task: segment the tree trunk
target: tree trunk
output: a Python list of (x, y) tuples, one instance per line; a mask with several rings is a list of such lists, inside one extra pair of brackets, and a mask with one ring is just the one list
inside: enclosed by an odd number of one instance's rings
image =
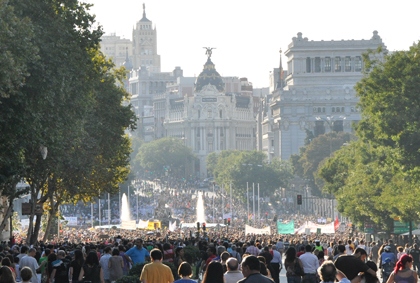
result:
[[(6, 211), (3, 216), (3, 219), (0, 225), (0, 231), (4, 231), (6, 227), (7, 221), (8, 220), (9, 220), (13, 213), (13, 199), (11, 202), (9, 198), (9, 205)], [(12, 234), (12, 230), (10, 233)], [(10, 223), (9, 224), (10, 226)]]
[(57, 216), (56, 215), (58, 205), (56, 204), (54, 204), (53, 198), (54, 197), (50, 196), (50, 205), (51, 209), (49, 211), (48, 220), (45, 232), (43, 239), (44, 243), (47, 240), (50, 233), (51, 228), (53, 219)]
[(42, 215), (36, 215), (36, 222), (34, 228), (34, 230), (32, 235), (31, 242), (32, 244), (36, 244), (37, 242), (38, 237), (40, 228), (41, 221)]
[(33, 222), (35, 214), (35, 204), (37, 200), (37, 196), (35, 193), (34, 184), (33, 184), (29, 187), (31, 187), (31, 196), (30, 203), (32, 204), (31, 207), (31, 213), (29, 217), (29, 224), (26, 242), (29, 246), (30, 245), (34, 243), (31, 241), (33, 234)]

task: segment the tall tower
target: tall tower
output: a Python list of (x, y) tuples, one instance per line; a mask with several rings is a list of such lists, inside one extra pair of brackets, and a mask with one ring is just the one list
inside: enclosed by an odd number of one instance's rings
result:
[(133, 30), (133, 65), (134, 69), (141, 67), (145, 67), (151, 72), (160, 72), (160, 55), (157, 54), (157, 35), (156, 28), (153, 28), (152, 23), (146, 16), (145, 8), (145, 4), (143, 4), (143, 16), (141, 20), (137, 22), (135, 27)]

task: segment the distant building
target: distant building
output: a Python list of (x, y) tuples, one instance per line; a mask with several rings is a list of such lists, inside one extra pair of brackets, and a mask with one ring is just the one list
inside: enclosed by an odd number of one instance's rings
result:
[(133, 53), (133, 48), (132, 41), (128, 39), (124, 39), (114, 34), (110, 35), (105, 35), (101, 37), (101, 41), (100, 45), (102, 53), (108, 58), (112, 59), (114, 63), (117, 67), (123, 66), (126, 61), (126, 57), (131, 58)]
[(277, 156), (283, 159), (289, 159), (291, 155), (299, 153), (299, 148), (303, 146), (307, 131), (312, 132), (315, 136), (332, 131), (341, 131), (352, 132), (351, 124), (360, 120), (360, 114), (357, 106), (358, 100), (354, 88), (355, 84), (363, 77), (363, 67), (362, 54), (369, 50), (375, 50), (381, 46), (386, 53), (386, 48), (377, 32), (375, 30), (370, 40), (310, 41), (299, 33), (293, 38), (286, 51), (288, 74), (284, 79), (286, 84), (275, 89), (271, 98), (269, 96), (263, 106), (264, 116), (262, 124), (264, 150), (270, 158)]
[[(237, 78), (222, 78), (216, 70), (214, 65), (210, 58), (210, 54), (207, 61), (204, 66), (203, 70), (197, 78), (195, 84), (193, 96), (173, 96), (167, 95), (166, 102), (166, 112), (164, 120), (164, 128), (168, 137), (174, 137), (183, 140), (185, 144), (192, 149), (199, 159), (199, 163), (195, 167), (201, 178), (207, 177), (206, 158), (209, 153), (225, 150), (251, 150), (255, 149), (255, 132), (256, 124), (253, 111), (252, 95), (252, 89), (241, 89), (241, 85), (249, 86), (244, 81)], [(230, 90), (239, 92), (227, 92), (225, 88), (229, 82)], [(235, 82), (238, 82), (238, 88), (235, 87)], [(244, 91), (247, 95), (240, 95)]]

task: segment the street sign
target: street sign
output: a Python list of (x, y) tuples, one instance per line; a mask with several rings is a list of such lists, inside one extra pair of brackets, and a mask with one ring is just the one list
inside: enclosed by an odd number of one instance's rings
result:
[[(31, 215), (32, 204), (30, 203), (22, 203), (22, 215)], [(36, 204), (34, 214), (37, 215), (42, 215), (43, 213), (43, 209), (42, 204)]]

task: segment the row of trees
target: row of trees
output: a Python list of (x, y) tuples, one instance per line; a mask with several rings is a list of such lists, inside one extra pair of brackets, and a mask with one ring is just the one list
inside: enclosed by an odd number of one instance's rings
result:
[[(64, 202), (86, 201), (104, 191), (109, 192), (117, 191), (119, 183), (125, 179), (129, 171), (130, 142), (124, 131), (128, 128), (135, 129), (135, 116), (128, 103), (122, 104), (129, 96), (122, 87), (125, 74), (124, 69), (115, 69), (114, 65), (101, 54), (99, 47), (100, 38), (103, 33), (101, 26), (95, 26), (95, 17), (88, 13), (90, 5), (81, 3), (76, 0), (0, 0), (0, 84), (0, 176), (0, 186), (1, 194), (9, 199), (10, 203), (24, 191), (16, 192), (16, 183), (24, 178), (28, 184), (32, 203), (42, 205), (49, 211), (50, 218), (56, 216), (58, 205)], [(32, 226), (35, 208), (33, 204), (27, 242), (32, 243), (36, 241), (41, 223), (41, 216), (36, 216), (36, 225)], [(40, 148), (48, 149), (48, 154), (44, 160), (40, 153)], [(9, 218), (14, 208), (10, 205), (4, 216)], [(0, 231), (5, 227), (5, 220), (0, 225)]]
[(381, 50), (365, 54), (365, 62), (367, 74), (356, 86), (362, 112), (362, 119), (355, 128), (358, 139), (341, 148), (319, 168), (319, 174), (325, 181), (324, 191), (334, 194), (338, 202), (339, 210), (360, 225), (367, 221), (371, 221), (379, 228), (391, 232), (395, 218), (405, 222), (418, 221), (420, 214), (420, 203), (417, 199), (420, 193), (420, 61), (420, 44), (416, 43), (407, 51), (398, 51), (386, 56), (384, 60), (377, 59)]

